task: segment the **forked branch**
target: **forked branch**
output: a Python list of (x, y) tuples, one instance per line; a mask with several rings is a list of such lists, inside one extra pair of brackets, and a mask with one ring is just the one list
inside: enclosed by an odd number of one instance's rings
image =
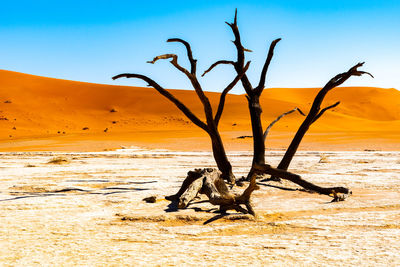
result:
[[(245, 52), (246, 51), (250, 52), (252, 50), (246, 49), (244, 48), (241, 42), (240, 32), (239, 31), (237, 23), (237, 8), (235, 11), (234, 23), (230, 23), (226, 22), (226, 23), (231, 29), (234, 35), (235, 39), (233, 42), (236, 48), (237, 52), (237, 59), (235, 63), (234, 61), (234, 66), (237, 73), (241, 73), (244, 67), (245, 57), (244, 51)], [(254, 92), (253, 93), (253, 88), (246, 74), (244, 74), (241, 80), (242, 83), (247, 95), (252, 96)]]
[[(208, 98), (207, 97), (204, 93), (199, 82), (198, 81), (195, 74), (190, 73), (188, 70), (178, 64), (177, 57), (178, 59), (177, 55), (173, 54), (166, 54), (158, 56), (157, 56), (151, 61), (147, 62), (153, 64), (157, 61), (161, 59), (167, 59), (171, 58), (171, 64), (186, 75), (191, 82), (192, 85), (195, 90), (196, 93), (200, 99), (204, 107), (205, 113), (207, 119), (208, 125), (213, 119), (212, 112), (212, 108)], [(195, 66), (195, 61), (194, 64)]]
[(359, 71), (358, 68), (363, 66), (364, 64), (364, 62), (362, 62), (357, 64), (351, 68), (347, 72), (343, 73), (337, 75), (333, 78), (326, 84), (322, 90), (329, 90), (340, 85), (346, 81), (346, 80), (352, 76), (361, 76), (364, 74), (366, 74), (374, 78), (374, 77), (371, 73), (363, 71)]
[(197, 60), (193, 58), (193, 56), (191, 48), (189, 43), (179, 38), (171, 38), (166, 41), (168, 42), (179, 42), (183, 44), (186, 47), (187, 53), (188, 58), (191, 65), (191, 74), (195, 75), (196, 71), (196, 68)]
[(279, 169), (287, 170), (304, 136), (312, 124), (323, 115), (325, 111), (338, 105), (340, 103), (335, 103), (335, 104), (324, 109), (320, 110), (320, 107), (324, 99), (328, 92), (337, 86), (341, 85), (348, 79), (352, 76), (360, 76), (364, 74), (371, 75), (369, 76), (373, 77), (370, 73), (363, 71), (358, 70), (359, 67), (363, 66), (364, 63), (358, 63), (352, 67), (346, 72), (337, 75), (330, 80), (328, 82), (318, 93), (314, 99), (313, 103), (307, 116), (303, 122), (300, 126), (293, 139), (286, 151), (284, 156), (278, 166)]
[(265, 86), (266, 75), (268, 70), (268, 68), (273, 57), (274, 51), (276, 44), (282, 39), (280, 38), (273, 40), (269, 48), (268, 54), (264, 65), (261, 73), (260, 80), (258, 86), (253, 90), (257, 91), (255, 93), (259, 96), (260, 96)]
[(214, 119), (216, 125), (218, 126), (224, 107), (226, 96), (232, 89), (242, 77), (245, 74), (249, 67), (250, 63), (250, 61), (246, 63), (245, 68), (244, 68), (242, 73), (237, 75), (235, 79), (225, 88), (221, 94), (219, 103), (218, 107), (217, 112)]
[(327, 110), (334, 108), (340, 104), (340, 101), (339, 101), (334, 104), (324, 108), (316, 115), (312, 122), (313, 123), (319, 119)]

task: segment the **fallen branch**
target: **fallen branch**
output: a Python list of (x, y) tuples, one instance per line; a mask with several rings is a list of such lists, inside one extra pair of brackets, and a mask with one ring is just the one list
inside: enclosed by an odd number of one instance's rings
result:
[[(175, 195), (167, 196), (166, 199), (173, 201), (178, 201), (178, 208), (182, 209), (186, 208), (195, 197), (199, 194), (205, 194), (208, 198), (211, 204), (220, 206), (220, 212), (224, 213), (228, 210), (235, 210), (247, 214), (256, 215), (251, 204), (250, 198), (253, 191), (259, 188), (256, 182), (256, 175), (253, 176), (247, 188), (240, 194), (235, 194), (230, 191), (223, 179), (220, 171), (210, 168), (206, 169), (197, 169), (189, 172), (180, 189)], [(245, 208), (241, 206), (243, 204)]]
[[(305, 180), (299, 175), (280, 169), (271, 167), (270, 165), (265, 164), (263, 165), (254, 165), (254, 170), (260, 174), (268, 174), (279, 178), (288, 180), (301, 186), (305, 189), (313, 191), (322, 194), (334, 197), (337, 201), (345, 200), (346, 197), (353, 193), (347, 188), (343, 187), (322, 187), (314, 184)], [(338, 193), (342, 194), (339, 198)]]

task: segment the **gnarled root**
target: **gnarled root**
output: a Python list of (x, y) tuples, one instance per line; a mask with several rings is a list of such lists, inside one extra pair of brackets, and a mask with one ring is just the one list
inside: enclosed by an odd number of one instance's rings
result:
[[(221, 175), (221, 172), (215, 169), (209, 168), (205, 169), (196, 169), (193, 171), (189, 171), (187, 176), (177, 194), (165, 198), (172, 201), (179, 201), (178, 208), (182, 209), (187, 207), (191, 201), (199, 194), (205, 194), (209, 198), (209, 202), (214, 205), (219, 205), (221, 213), (224, 213), (228, 210), (235, 210), (239, 212), (255, 215), (255, 213), (252, 207), (250, 200), (251, 195), (254, 190), (258, 189), (256, 182), (256, 175), (253, 176), (247, 188), (240, 194), (235, 194), (230, 191), (227, 186)], [(243, 204), (245, 208), (241, 206)]]

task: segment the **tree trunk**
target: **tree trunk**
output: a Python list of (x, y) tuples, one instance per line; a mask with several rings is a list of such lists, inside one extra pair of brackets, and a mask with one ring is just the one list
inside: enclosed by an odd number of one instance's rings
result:
[(218, 168), (222, 173), (222, 177), (227, 181), (232, 184), (235, 184), (236, 180), (234, 175), (232, 171), (232, 167), (227, 157), (223, 143), (220, 135), (218, 131), (219, 130), (214, 129), (214, 130), (211, 129), (209, 133), (210, 137), (212, 141), (212, 149), (214, 158), (216, 162)]
[(262, 110), (258, 96), (252, 96), (248, 98), (248, 102), (251, 119), (253, 138), (253, 152), (254, 150), (253, 156), (252, 167), (256, 164), (260, 165), (265, 163), (265, 151), (264, 134), (262, 126), (261, 117)]
[(261, 116), (262, 110), (259, 99), (259, 96), (255, 95), (251, 95), (253, 96), (246, 98), (248, 99), (248, 103), (251, 120), (252, 129), (253, 137), (253, 157), (251, 169), (248, 173), (246, 180), (249, 182), (254, 173), (254, 165), (261, 165), (265, 164), (265, 149), (264, 134), (261, 120)]
[(285, 154), (282, 159), (277, 168), (283, 170), (287, 170), (289, 165), (295, 154), (304, 136), (312, 123), (312, 117), (307, 117), (303, 122), (296, 133), (296, 134), (286, 151)]

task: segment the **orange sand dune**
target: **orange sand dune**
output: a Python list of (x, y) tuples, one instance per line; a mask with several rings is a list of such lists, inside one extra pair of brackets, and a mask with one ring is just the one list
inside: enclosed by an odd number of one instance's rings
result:
[[(78, 151), (99, 150), (123, 146), (138, 145), (153, 148), (208, 150), (210, 145), (207, 135), (193, 124), (172, 104), (151, 88), (103, 85), (47, 78), (3, 70), (0, 70), (0, 151), (41, 150), (74, 150)], [(328, 112), (317, 122), (311, 128), (301, 147), (303, 149), (376, 149), (395, 150), (400, 149), (400, 92), (394, 89), (351, 87), (340, 87), (329, 93), (323, 105), (330, 105), (340, 100), (342, 104)], [(242, 135), (251, 135), (246, 99), (243, 95), (231, 95), (227, 97), (226, 106), (221, 122), (220, 128), (228, 149), (241, 150), (251, 150), (251, 139), (236, 139)], [(293, 89), (275, 88), (265, 90), (262, 99), (264, 126), (280, 114), (297, 106), (307, 113), (318, 88), (299, 88)], [(299, 114), (291, 114), (275, 125), (267, 141), (268, 148), (285, 149), (303, 119)], [(170, 90), (174, 95), (189, 106), (199, 117), (204, 118), (202, 105), (193, 91), (179, 90)], [(219, 93), (206, 93), (216, 108), (219, 98)]]

